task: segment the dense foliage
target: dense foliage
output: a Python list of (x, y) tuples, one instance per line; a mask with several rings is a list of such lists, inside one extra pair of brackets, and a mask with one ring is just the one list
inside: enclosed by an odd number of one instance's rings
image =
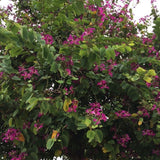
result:
[[(72, 160), (103, 160), (101, 159), (118, 160), (140, 159), (147, 160), (158, 160), (160, 156), (160, 90), (159, 86), (160, 82), (160, 57), (159, 53), (160, 47), (160, 19), (157, 14), (156, 6), (152, 0), (152, 11), (151, 15), (154, 19), (154, 29), (153, 33), (148, 33), (149, 19), (143, 18), (140, 23), (135, 23), (133, 19), (132, 11), (129, 7), (130, 0), (124, 0), (118, 3), (117, 1), (111, 0), (102, 1), (98, 0), (35, 0), (12, 0), (17, 12), (12, 12), (13, 6), (11, 5), (0, 10), (1, 25), (0, 30), (0, 87), (1, 141), (0, 156), (5, 159), (18, 160), (37, 160), (42, 158), (51, 159), (55, 156), (62, 156)], [(11, 15), (14, 20), (9, 20)], [(4, 20), (6, 25), (2, 25)]]

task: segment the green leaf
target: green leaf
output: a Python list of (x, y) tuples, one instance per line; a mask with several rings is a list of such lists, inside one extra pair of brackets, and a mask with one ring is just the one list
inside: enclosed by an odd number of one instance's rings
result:
[(37, 104), (38, 103), (38, 99), (35, 97), (33, 97), (29, 99), (29, 103), (31, 103), (26, 107), (26, 111), (27, 110), (31, 111)]
[(81, 49), (79, 53), (79, 54), (81, 57), (86, 56), (88, 55), (87, 50)]
[(56, 80), (57, 83), (62, 84), (65, 82), (62, 80)]
[(55, 143), (55, 139), (48, 139), (46, 146), (47, 149), (50, 150), (54, 144)]
[(62, 142), (63, 146), (67, 147), (69, 143), (69, 138), (70, 140), (69, 135), (69, 133), (65, 131), (65, 133), (64, 131), (61, 137)]
[(87, 125), (82, 121), (81, 123), (77, 123), (77, 130), (81, 130), (87, 128)]
[(31, 159), (38, 160), (38, 157), (36, 153), (35, 152), (31, 152), (30, 157), (31, 155)]
[(126, 52), (131, 52), (132, 50), (133, 49), (129, 46), (127, 46), (124, 48), (128, 51)]
[(95, 137), (97, 142), (101, 143), (103, 139), (103, 133), (100, 129), (96, 129), (95, 131), (96, 135)]
[(26, 26), (25, 26), (21, 28), (21, 35), (23, 39), (27, 40), (28, 38), (28, 31)]
[(104, 147), (106, 151), (107, 152), (111, 152), (115, 149), (114, 148), (112, 144), (107, 144), (109, 143), (105, 144), (104, 143)]
[(139, 98), (139, 93), (136, 87), (130, 86), (129, 87), (127, 91), (128, 96), (133, 100), (131, 101), (137, 101)]
[(91, 123), (92, 121), (90, 119), (86, 118), (85, 121), (86, 126), (88, 127)]
[(114, 50), (110, 45), (106, 50), (106, 55), (104, 56), (108, 59), (107, 60), (113, 59), (114, 60), (115, 59), (115, 55), (116, 55)]
[(90, 142), (94, 140), (96, 134), (95, 131), (92, 130), (88, 130), (87, 133), (87, 138), (90, 140), (87, 142)]
[(100, 56), (103, 57), (105, 56), (106, 51), (105, 47), (101, 47), (103, 48), (100, 48)]
[(9, 120), (9, 127), (12, 127), (12, 123), (13, 119), (12, 116)]

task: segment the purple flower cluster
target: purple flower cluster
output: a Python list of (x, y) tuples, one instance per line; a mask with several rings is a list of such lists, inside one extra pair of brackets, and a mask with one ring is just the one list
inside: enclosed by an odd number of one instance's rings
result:
[(102, 109), (102, 105), (101, 107), (100, 103), (96, 103), (98, 102), (94, 103), (90, 103), (91, 108), (87, 109), (86, 112), (87, 114), (92, 115), (96, 118), (93, 119), (94, 123), (95, 121), (97, 126), (99, 124), (101, 120), (105, 121), (109, 118), (103, 113)]
[(66, 87), (64, 88), (65, 92), (65, 95), (73, 94), (74, 93), (73, 88), (73, 86), (70, 86), (69, 89)]
[(43, 38), (41, 39), (44, 39), (46, 43), (46, 44), (50, 44), (50, 46), (53, 42), (53, 37), (51, 35), (47, 34), (46, 35), (42, 34)]
[(95, 71), (93, 72), (98, 72), (98, 70), (102, 71), (106, 70), (105, 65), (106, 64), (102, 63), (99, 65), (96, 64), (93, 70)]
[(101, 80), (101, 81), (96, 84), (101, 88), (99, 89), (106, 89), (104, 88), (109, 89), (108, 85), (107, 87), (107, 82), (105, 80)]
[(159, 91), (155, 98), (155, 101), (160, 101), (160, 93)]
[(3, 74), (3, 72), (0, 72), (0, 78), (2, 78)]
[(30, 128), (31, 124), (31, 122), (25, 122), (23, 125), (23, 129), (27, 129)]
[(127, 144), (131, 139), (128, 134), (124, 134), (126, 135), (122, 135), (121, 137), (115, 135), (113, 138), (114, 139), (116, 139), (118, 143), (119, 144), (123, 147), (126, 148), (127, 146)]
[(74, 99), (72, 102), (72, 104), (69, 108), (67, 112), (76, 112), (78, 110), (76, 110), (78, 106), (78, 100)]
[(139, 66), (140, 65), (134, 62), (133, 62), (129, 65), (131, 66), (131, 70), (137, 71), (136, 70)]
[(14, 141), (15, 140), (19, 140), (19, 135), (22, 133), (18, 130), (13, 128), (9, 128), (4, 134), (4, 137), (1, 139), (5, 142)]
[(155, 134), (152, 130), (146, 129), (142, 131), (142, 135), (145, 136), (145, 135), (150, 136), (155, 136)]
[(73, 45), (71, 44), (79, 45), (80, 43), (78, 42), (84, 41), (84, 37), (87, 36), (92, 35), (92, 34), (95, 29), (96, 28), (87, 28), (80, 36), (80, 37), (75, 36), (77, 35), (72, 35), (70, 34), (67, 40), (68, 41), (64, 41), (64, 44), (68, 44)]
[(65, 68), (67, 75), (71, 75), (71, 69), (70, 69), (74, 64), (71, 56), (68, 56), (68, 57), (61, 54), (61, 55), (56, 58), (56, 61), (61, 61), (64, 65), (66, 69)]
[(17, 156), (17, 152), (13, 150), (12, 151), (8, 153), (11, 158), (11, 160), (25, 160), (26, 156), (27, 156), (29, 155), (25, 152), (23, 152), (18, 155)]
[(42, 128), (43, 128), (43, 124), (37, 123), (35, 123), (34, 126), (35, 127), (37, 132)]
[(24, 80), (28, 79), (32, 79), (30, 78), (34, 75), (38, 75), (39, 77), (39, 74), (37, 70), (36, 70), (34, 66), (32, 66), (27, 69), (22, 66), (17, 67), (19, 68), (19, 72), (20, 76), (24, 78)]
[(150, 115), (151, 114), (149, 114), (147, 109), (143, 108), (139, 109), (137, 113), (139, 113), (137, 114), (143, 117), (148, 117), (149, 119)]
[(158, 156), (160, 156), (160, 150), (158, 149), (154, 149), (153, 148), (152, 153)]
[(127, 118), (131, 116), (131, 115), (128, 111), (122, 110), (121, 111), (115, 112), (115, 115), (120, 118)]

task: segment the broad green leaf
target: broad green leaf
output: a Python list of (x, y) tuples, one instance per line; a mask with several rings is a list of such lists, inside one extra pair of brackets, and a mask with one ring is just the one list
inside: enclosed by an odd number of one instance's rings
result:
[(106, 55), (104, 56), (108, 59), (107, 60), (113, 59), (114, 60), (115, 59), (115, 55), (116, 55), (114, 50), (110, 45), (106, 50)]
[(103, 133), (100, 129), (96, 129), (95, 131), (96, 135), (95, 138), (97, 142), (101, 143), (103, 139)]
[(88, 55), (87, 50), (81, 49), (79, 53), (79, 54), (81, 57), (86, 56)]
[(133, 49), (129, 46), (126, 46), (125, 49), (129, 52), (133, 51), (131, 50)]
[(114, 148), (112, 144), (105, 143), (104, 145), (104, 149), (105, 153), (106, 153), (110, 152), (114, 150)]
[(65, 82), (62, 80), (56, 80), (57, 83), (62, 84)]
[(37, 104), (38, 103), (38, 99), (36, 97), (32, 97), (29, 101), (30, 104), (26, 107), (26, 111), (27, 110), (31, 111)]
[(54, 144), (55, 143), (55, 139), (48, 139), (46, 146), (47, 149), (50, 150)]
[(87, 127), (91, 124), (91, 120), (87, 118), (85, 119), (85, 123)]
[(38, 157), (36, 153), (35, 152), (31, 152), (30, 157), (31, 155), (31, 159), (38, 160)]
[(92, 142), (94, 139), (96, 135), (96, 132), (92, 130), (88, 130), (87, 133), (87, 138), (90, 140), (87, 142)]
[(12, 127), (12, 124), (13, 118), (10, 118), (9, 121), (9, 127)]
[(87, 126), (83, 121), (79, 123), (77, 123), (77, 130), (81, 130), (87, 128)]
[(25, 26), (21, 28), (21, 35), (23, 39), (27, 41), (28, 39), (28, 31), (26, 26)]

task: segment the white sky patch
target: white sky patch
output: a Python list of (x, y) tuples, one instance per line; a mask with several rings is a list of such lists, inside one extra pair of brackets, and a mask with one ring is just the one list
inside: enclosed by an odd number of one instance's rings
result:
[(8, 6), (9, 4), (13, 4), (14, 3), (9, 0), (0, 0), (0, 7), (3, 7), (1, 8)]

